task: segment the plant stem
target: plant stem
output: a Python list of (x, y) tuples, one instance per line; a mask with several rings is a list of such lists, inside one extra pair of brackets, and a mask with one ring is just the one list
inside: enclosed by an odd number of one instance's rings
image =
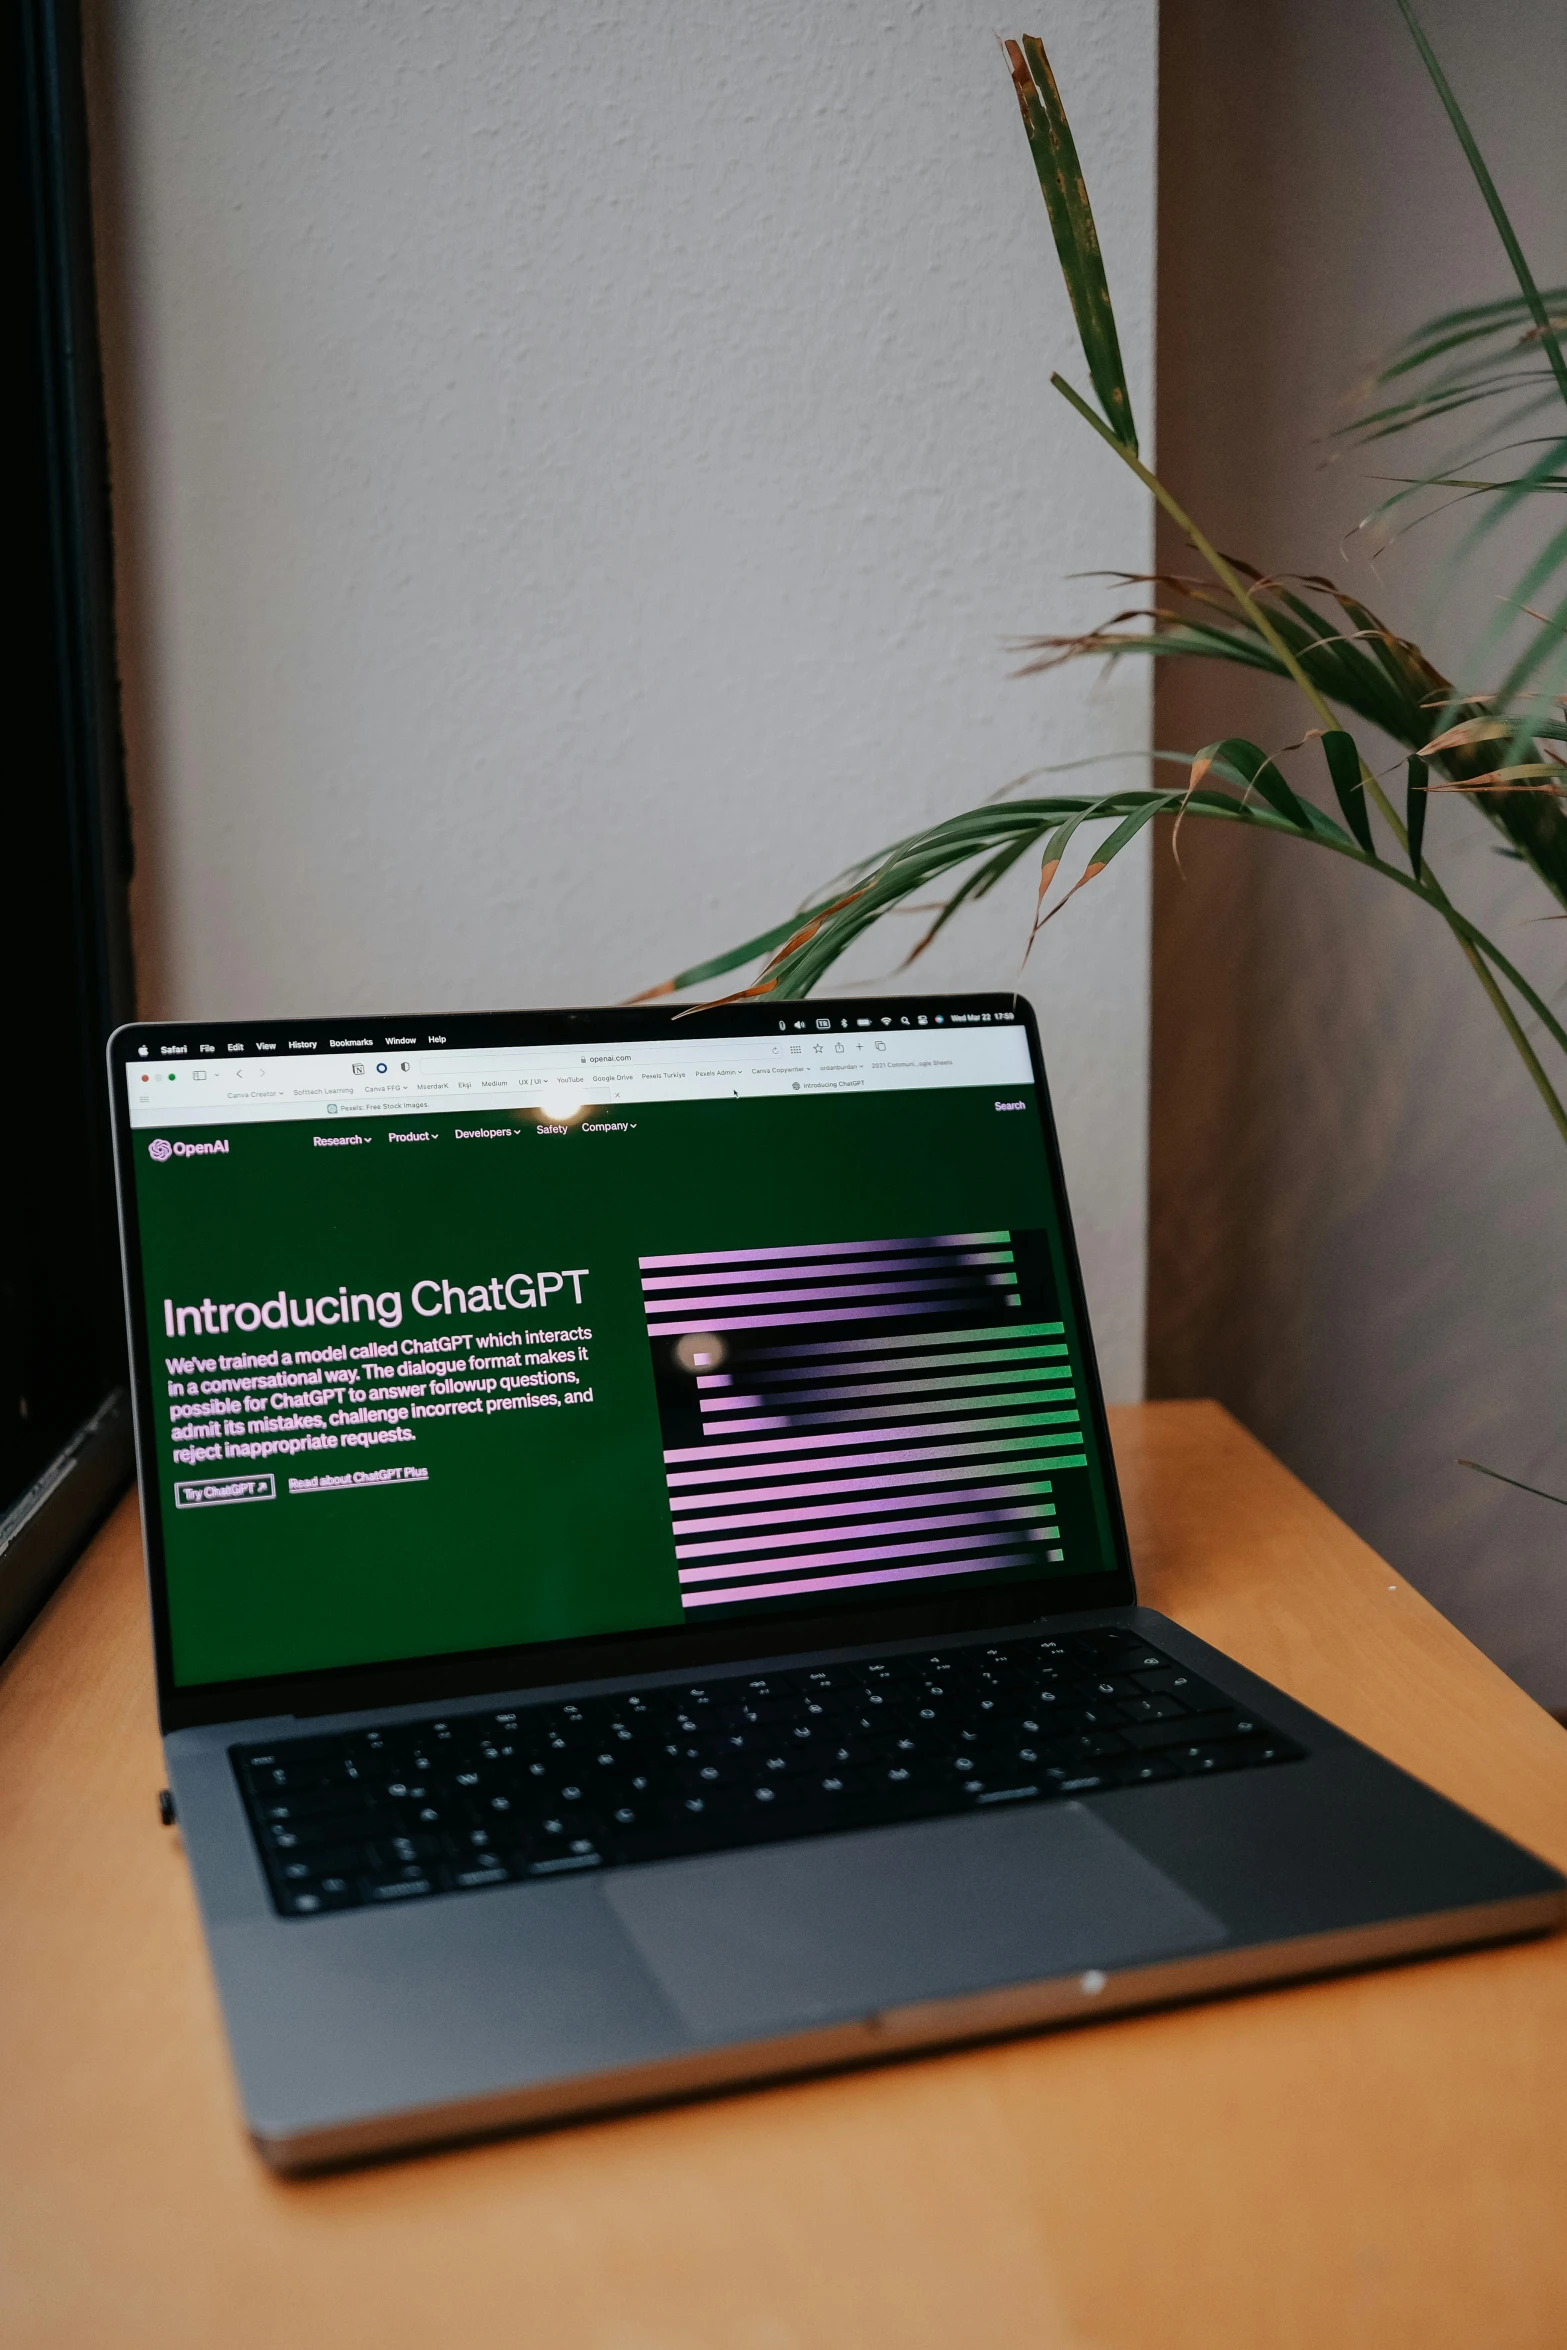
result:
[(1484, 960), (1470, 942), (1455, 932), (1460, 947), (1493, 1005), (1562, 1138), (1567, 1142), (1567, 1114), (1517, 1018)]
[[(1058, 374), (1051, 381), (1139, 479), (1233, 597), (1327, 728), (1337, 730), (1338, 722), (1330, 706), (1241, 579), (1161, 481)], [(1565, 1143), (1567, 1139), (1567, 1114), (1517, 1018), (1483, 957), (1457, 926), (1452, 906), (1426, 859), (1413, 885), (1442, 915), (1502, 1023)], [(1362, 757), (1361, 782), (1406, 854), (1409, 834), (1379, 782)]]
[(1567, 1506), (1562, 1497), (1508, 1476), (1485, 1465), (1471, 1460), (1460, 1458), (1457, 1464), (1478, 1472), (1538, 1498), (1542, 1498), (1562, 1506)]
[(1056, 388), (1128, 466), (1190, 542), (1233, 597), (1328, 728), (1336, 728), (1337, 722), (1330, 708), (1260, 606), (1255, 601), (1237, 572), (1210, 542), (1162, 482), (1108, 426), (1058, 373), (1050, 379)]

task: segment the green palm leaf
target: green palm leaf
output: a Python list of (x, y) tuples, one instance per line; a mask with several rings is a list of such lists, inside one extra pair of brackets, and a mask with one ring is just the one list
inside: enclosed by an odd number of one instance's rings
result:
[[(1567, 802), (1537, 788), (1509, 789), (1494, 780), (1503, 769), (1531, 763), (1515, 755), (1521, 732), (1513, 716), (1485, 740), (1461, 730), (1465, 723), (1495, 724), (1496, 712), (1489, 701), (1464, 700), (1417, 646), (1400, 636), (1358, 599), (1318, 577), (1290, 586), (1253, 575), (1252, 599), (1266, 612), (1307, 676), (1338, 709), (1379, 728), (1409, 753), (1426, 755), (1447, 787), (1473, 794), (1473, 803), (1567, 909)], [(1120, 615), (1095, 631), (1025, 640), (1026, 675), (1081, 657), (1142, 657), (1221, 661), (1286, 678), (1289, 672), (1235, 599), (1222, 590), (1169, 573), (1138, 581), (1162, 589), (1169, 600), (1149, 611)], [(1567, 718), (1560, 712), (1531, 718), (1524, 745), (1567, 740)], [(1441, 735), (1441, 749), (1431, 739), (1444, 718), (1455, 731)]]
[(1138, 445), (1108, 286), (1094, 220), (1073, 136), (1045, 51), (1037, 38), (1027, 36), (1003, 43), (1090, 376), (1105, 419), (1118, 443), (1135, 453)]
[(1359, 754), (1352, 737), (1342, 730), (1326, 730), (1322, 737), (1323, 751), (1334, 791), (1354, 838), (1368, 854), (1374, 854), (1374, 845), (1360, 772)]

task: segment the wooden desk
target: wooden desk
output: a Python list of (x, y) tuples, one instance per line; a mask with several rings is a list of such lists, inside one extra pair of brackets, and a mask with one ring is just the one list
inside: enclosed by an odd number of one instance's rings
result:
[[(12, 2349), (107, 2350), (425, 2350), (882, 2350), (1390, 2350), (1562, 2350), (1567, 2320), (1567, 1937), (1070, 2032), (290, 2186), (271, 2179), (241, 2136), (185, 1867), (154, 1806), (160, 1776), (136, 1521), (127, 1503), (0, 1677), (0, 2024), (7, 2050), (0, 2113), (0, 2334)], [(1556, 1862), (1567, 1867), (1567, 1736), (1215, 1407), (1165, 1404), (1115, 1416), (1143, 1597)]]

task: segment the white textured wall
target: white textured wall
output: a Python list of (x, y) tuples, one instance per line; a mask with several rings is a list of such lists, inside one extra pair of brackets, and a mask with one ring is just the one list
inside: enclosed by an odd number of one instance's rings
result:
[[(287, 0), (99, 0), (89, 37), (134, 804), (143, 1005), (169, 1015), (612, 1000), (779, 917), (843, 861), (1044, 761), (1146, 742), (1146, 681), (1010, 683), (1004, 641), (1074, 610), (1068, 572), (1146, 559), (1142, 500), (1047, 387), (1076, 345), (989, 6), (806, 0), (782, 10), (745, 0), (393, 0), (326, 7)], [(1145, 1183), (1147, 871), (1131, 858), (1031, 966), (1053, 1058), (1110, 1387), (1140, 1387)], [(1050, 40), (1092, 178), (1140, 405), (1148, 408), (1156, 45), (1155, 0), (1055, 0), (1027, 20)], [(927, 966), (936, 984), (1011, 983), (1032, 891), (1028, 880)], [(906, 922), (858, 970), (885, 970), (913, 932)]]

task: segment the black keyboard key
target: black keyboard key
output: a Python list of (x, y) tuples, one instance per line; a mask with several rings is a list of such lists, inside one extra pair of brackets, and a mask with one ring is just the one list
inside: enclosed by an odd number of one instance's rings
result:
[(1184, 1710), (1177, 1699), (1167, 1696), (1144, 1696), (1122, 1702), (1124, 1718), (1129, 1722), (1156, 1722), (1180, 1717)]
[(1141, 1670), (1134, 1677), (1136, 1685), (1146, 1694), (1173, 1696), (1193, 1710), (1210, 1710), (1225, 1703), (1222, 1694), (1199, 1676), (1182, 1668), (1168, 1666), (1155, 1670)]
[(316, 1818), (364, 1816), (374, 1808), (374, 1791), (357, 1784), (337, 1784), (304, 1792), (260, 1790), (256, 1799), (259, 1815), (269, 1820), (300, 1822)]
[(1303, 1750), (1289, 1741), (1270, 1734), (1263, 1734), (1246, 1741), (1249, 1762), (1256, 1766), (1303, 1759)]
[(1198, 1715), (1185, 1715), (1150, 1724), (1127, 1724), (1122, 1734), (1124, 1741), (1139, 1751), (1155, 1750), (1250, 1732), (1256, 1726), (1250, 1717), (1239, 1717), (1232, 1708)]
[(1183, 1776), (1209, 1775), (1244, 1767), (1247, 1759), (1241, 1747), (1237, 1743), (1222, 1742), (1213, 1744), (1197, 1744), (1168, 1750), (1169, 1757)]

